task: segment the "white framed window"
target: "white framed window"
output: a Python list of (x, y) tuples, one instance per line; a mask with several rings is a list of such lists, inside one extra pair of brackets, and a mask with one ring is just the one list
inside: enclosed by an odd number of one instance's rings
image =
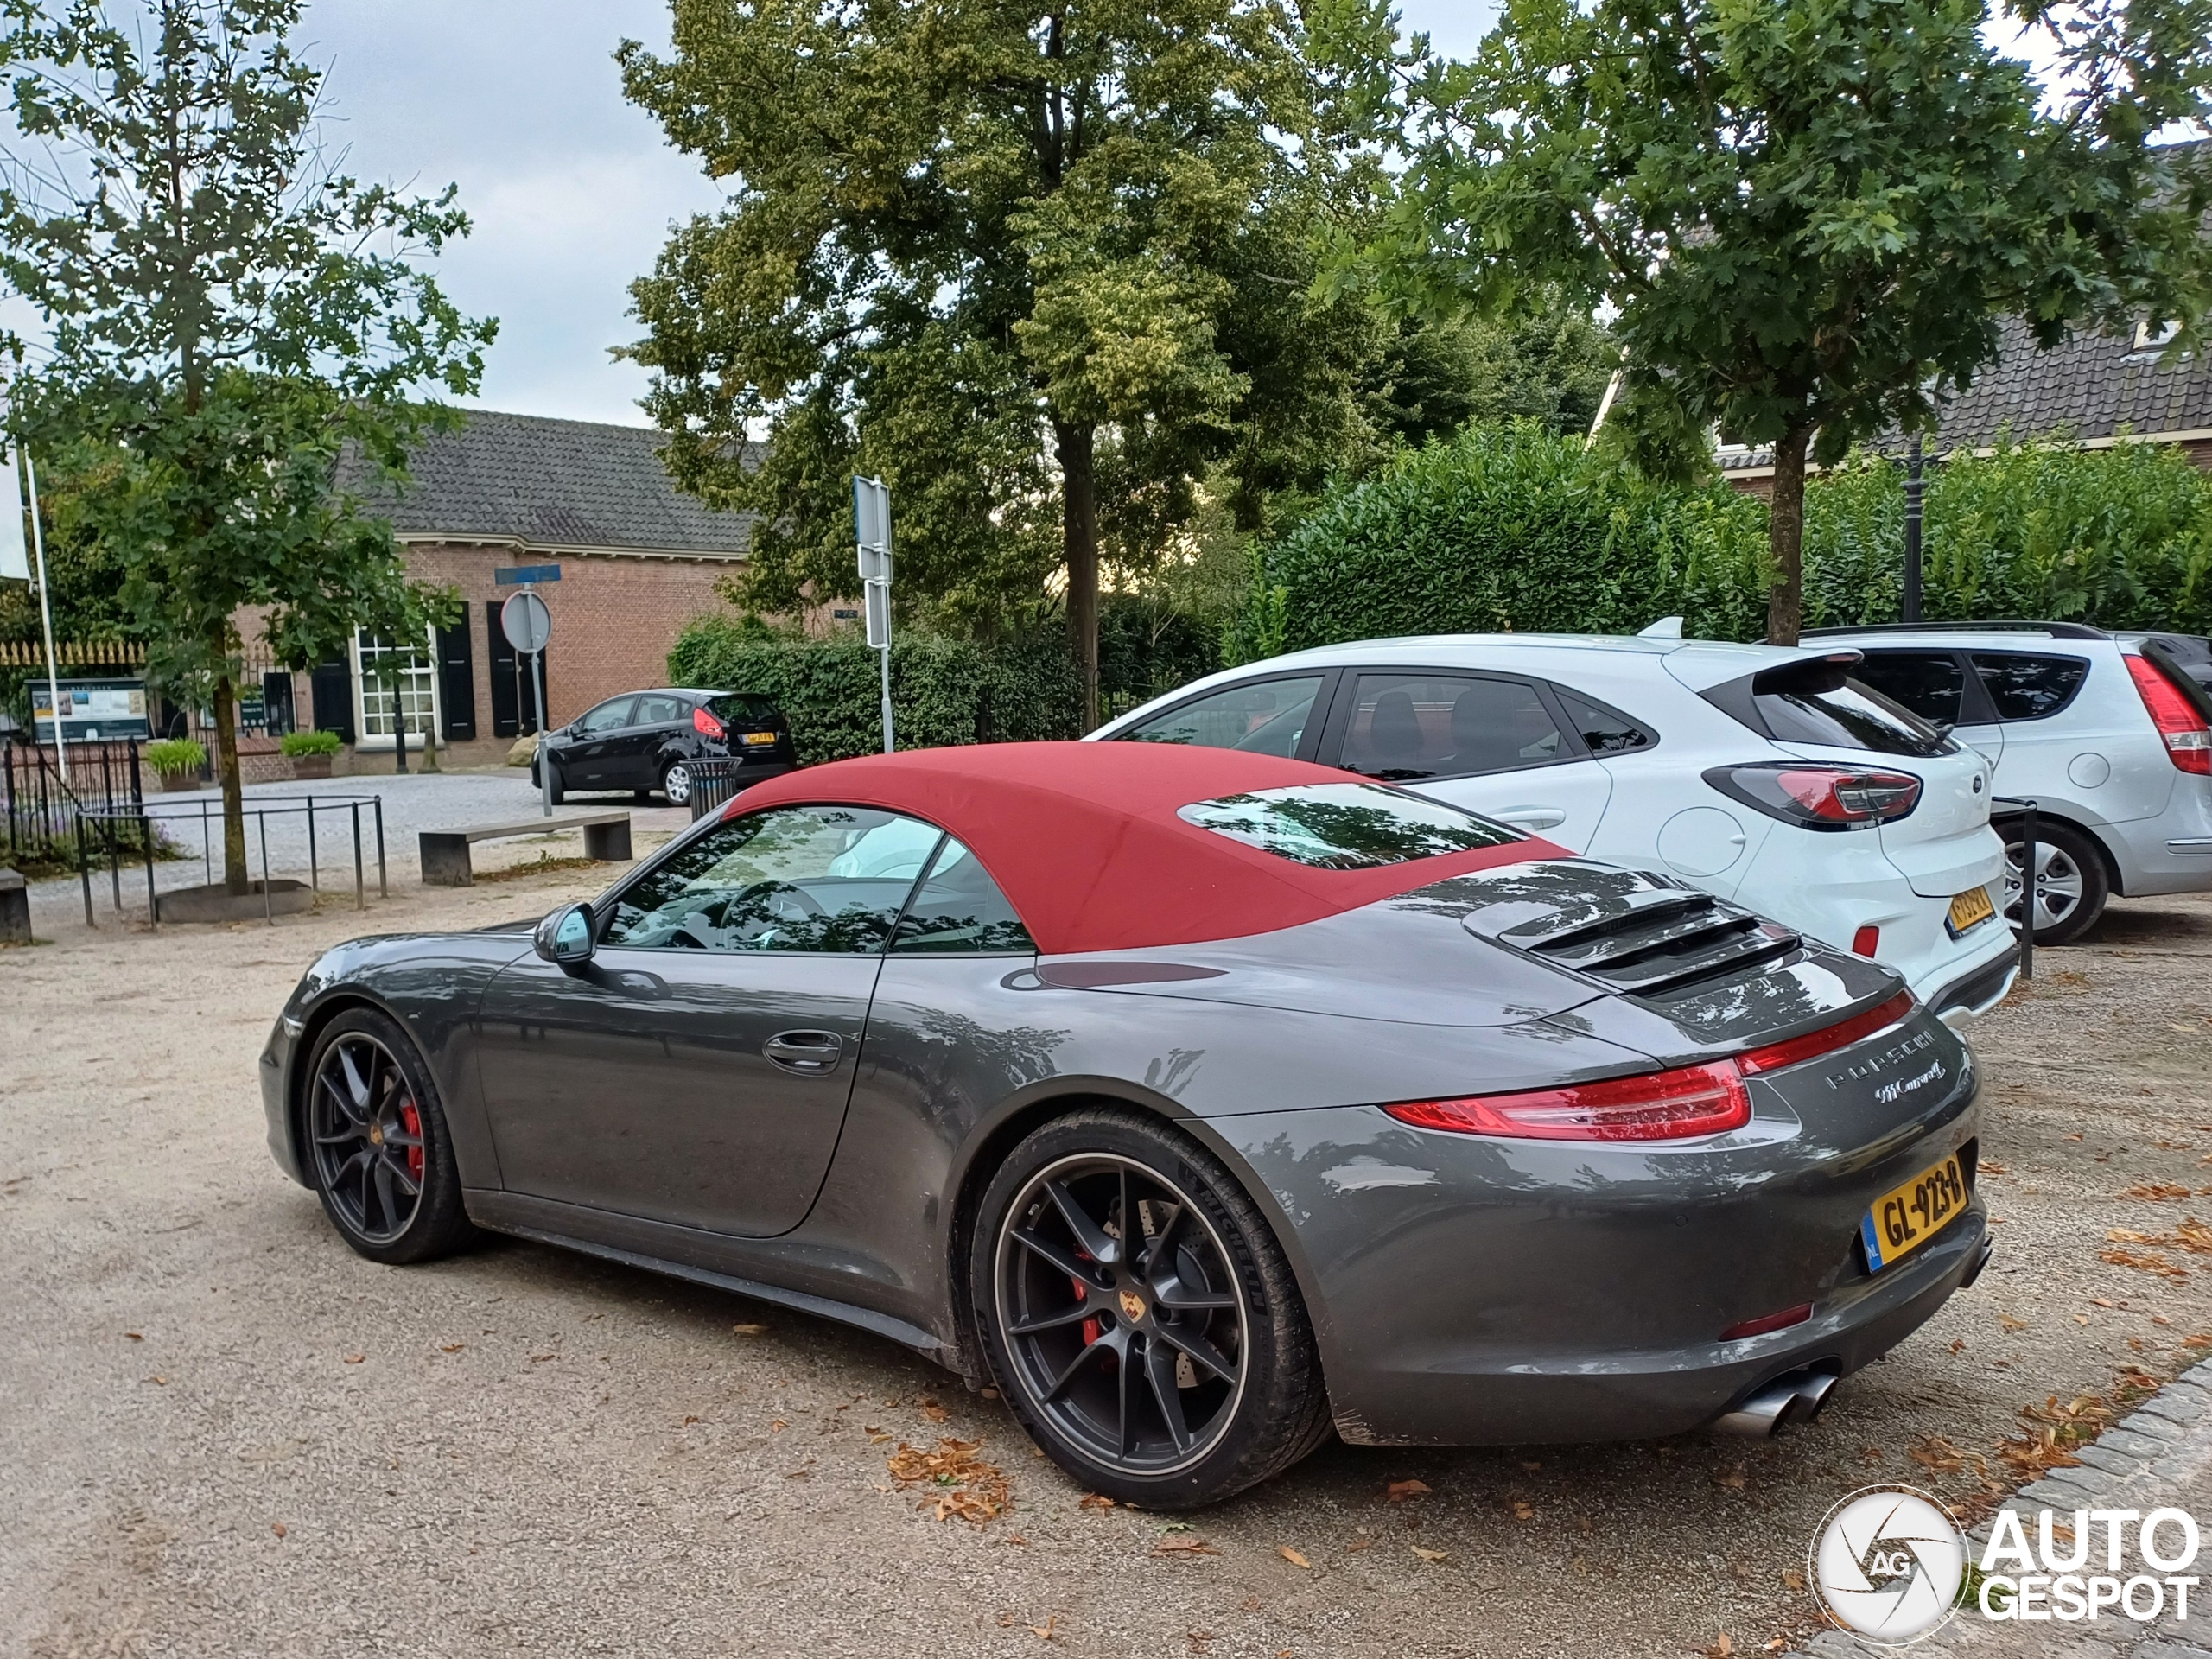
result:
[(357, 631), (353, 648), (356, 710), (357, 748), (373, 750), (396, 747), (395, 710), (404, 715), (410, 749), (418, 749), (442, 728), (442, 710), (433, 638), (427, 629), (423, 641), (408, 645), (364, 631)]

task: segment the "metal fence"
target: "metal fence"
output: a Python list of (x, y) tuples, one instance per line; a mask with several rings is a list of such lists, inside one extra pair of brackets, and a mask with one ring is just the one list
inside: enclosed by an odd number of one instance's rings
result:
[[(95, 927), (92, 887), (94, 868), (105, 863), (114, 911), (123, 912), (122, 866), (143, 861), (149, 922), (158, 926), (157, 848), (189, 857), (190, 829), (196, 823), (205, 880), (214, 885), (213, 847), (221, 832), (223, 809), (219, 800), (193, 799), (106, 811), (79, 810), (73, 829), (77, 866), (81, 873), (86, 925)], [(365, 868), (372, 848), (379, 898), (388, 896), (388, 870), (381, 798), (304, 795), (293, 798), (257, 798), (245, 807), (249, 869), (257, 846), (264, 919), (273, 920), (269, 820), (300, 820), (304, 828), (309, 886), (319, 891), (325, 864), (343, 876), (346, 849), (350, 849), (356, 908), (365, 909)]]
[(5, 810), (5, 860), (68, 863), (79, 849), (76, 822), (81, 813), (132, 816), (143, 811), (144, 793), (140, 740), (72, 743), (67, 747), (68, 782), (63, 782), (58, 760), (50, 747), (11, 737), (0, 740), (0, 803)]

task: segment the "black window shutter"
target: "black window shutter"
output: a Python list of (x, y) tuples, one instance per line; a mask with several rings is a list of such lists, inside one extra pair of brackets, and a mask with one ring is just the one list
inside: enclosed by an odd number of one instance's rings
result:
[(471, 632), (464, 622), (461, 626), (437, 630), (437, 648), (440, 672), (444, 737), (449, 741), (472, 741), (476, 735)]
[(519, 734), (519, 703), (516, 675), (517, 656), (501, 626), (502, 601), (493, 601), (486, 603), (486, 624), (487, 639), (493, 735), (500, 738), (512, 738)]

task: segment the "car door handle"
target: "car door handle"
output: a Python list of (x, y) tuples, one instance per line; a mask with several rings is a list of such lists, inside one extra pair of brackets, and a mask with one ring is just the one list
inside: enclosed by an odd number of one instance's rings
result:
[(1563, 809), (1541, 805), (1522, 805), (1497, 810), (1485, 815), (1503, 823), (1534, 830), (1545, 830), (1559, 826), (1567, 821), (1567, 814)]
[(842, 1056), (843, 1039), (836, 1033), (826, 1031), (797, 1030), (779, 1033), (766, 1040), (761, 1052), (769, 1061), (788, 1071), (804, 1075), (819, 1075), (834, 1070)]

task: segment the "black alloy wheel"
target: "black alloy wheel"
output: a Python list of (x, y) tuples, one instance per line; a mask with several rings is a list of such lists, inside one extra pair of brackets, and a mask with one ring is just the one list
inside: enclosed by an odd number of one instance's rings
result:
[(327, 1212), (347, 1243), (370, 1259), (397, 1263), (446, 1254), (471, 1232), (461, 1206), (459, 1181), (435, 1087), (406, 1035), (387, 1016), (363, 1008), (341, 1014), (319, 1038), (308, 1077), (305, 1117), (311, 1173)]
[(985, 1197), (974, 1253), (974, 1294), (1001, 1389), (1042, 1447), (1094, 1491), (1161, 1509), (1209, 1503), (1271, 1475), (1311, 1451), (1331, 1426), (1311, 1331), (1286, 1262), (1250, 1202), (1212, 1159), (1165, 1125), (1131, 1113), (1095, 1109), (1056, 1121), (1018, 1147)]

